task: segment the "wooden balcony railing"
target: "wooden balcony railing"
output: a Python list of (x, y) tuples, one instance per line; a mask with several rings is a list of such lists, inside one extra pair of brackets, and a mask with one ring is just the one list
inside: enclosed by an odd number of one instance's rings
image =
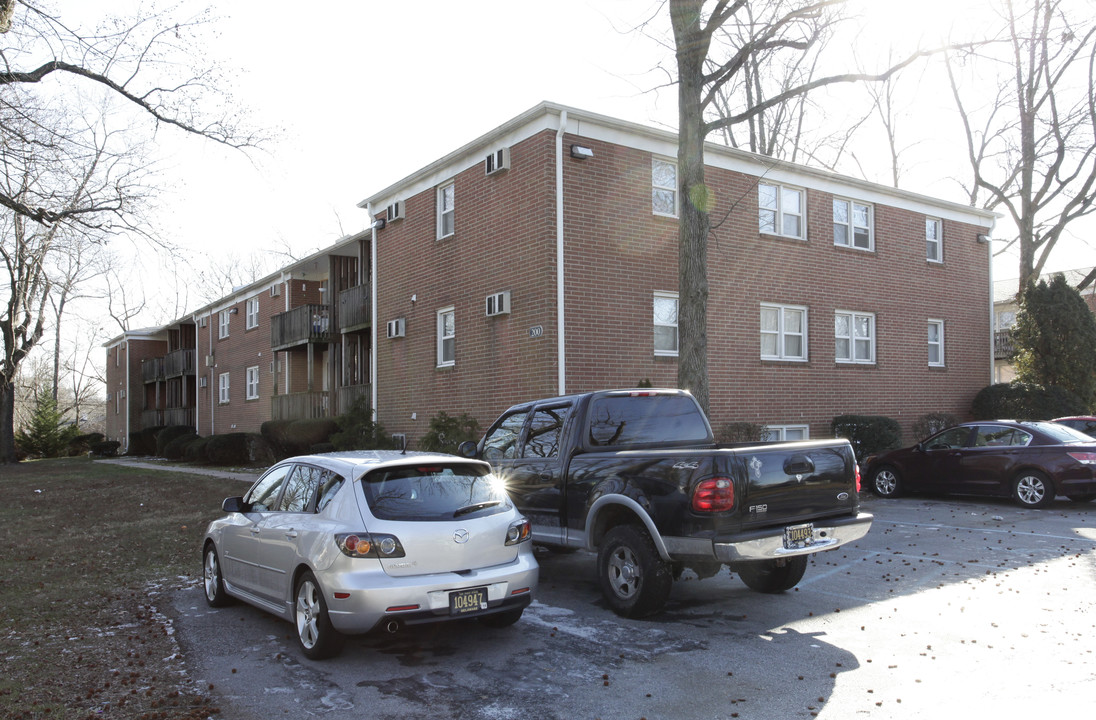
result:
[(359, 397), (365, 397), (367, 401), (371, 401), (371, 384), (364, 384), (362, 385), (353, 385), (337, 388), (335, 413), (339, 415), (347, 413), (351, 408)]
[(142, 382), (148, 383), (165, 380), (164, 367), (164, 358), (151, 358), (144, 361), (141, 366)]
[(1009, 360), (1015, 355), (1015, 347), (1011, 330), (1004, 330), (995, 332), (994, 341), (994, 356), (995, 360)]
[(162, 411), (164, 425), (173, 426), (180, 425), (191, 426), (195, 426), (195, 409), (191, 407), (189, 408), (167, 408)]
[(182, 349), (170, 352), (164, 357), (164, 374), (166, 378), (178, 377), (184, 375), (192, 375), (195, 373), (196, 359), (196, 350), (192, 348), (190, 349)]
[(329, 342), (331, 335), (329, 305), (308, 304), (274, 316), (271, 320), (271, 348), (276, 351), (307, 343), (320, 342)]
[(143, 410), (141, 413), (141, 418), (142, 428), (159, 427), (165, 425), (164, 411), (152, 409), (154, 410)]
[(304, 392), (279, 395), (272, 396), (272, 420), (295, 420), (327, 417), (329, 407), (329, 392)]
[(367, 283), (347, 289), (338, 294), (338, 313), (339, 331), (344, 332), (349, 332), (370, 326), (372, 322), (371, 297), (371, 285)]

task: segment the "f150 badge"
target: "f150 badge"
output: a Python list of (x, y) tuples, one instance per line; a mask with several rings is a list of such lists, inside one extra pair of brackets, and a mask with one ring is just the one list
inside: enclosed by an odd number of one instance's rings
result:
[(754, 505), (749, 507), (749, 513), (754, 514), (767, 513), (767, 504), (761, 504), (759, 505)]

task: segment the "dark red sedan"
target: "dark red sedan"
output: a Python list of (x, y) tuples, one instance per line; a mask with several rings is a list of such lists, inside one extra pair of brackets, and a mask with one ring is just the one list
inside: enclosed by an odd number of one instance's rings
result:
[(1096, 499), (1096, 440), (1066, 426), (1051, 422), (980, 421), (961, 424), (944, 430), (909, 448), (890, 451), (865, 460), (865, 474), (874, 492), (883, 497), (894, 497), (906, 491), (918, 491), (1011, 497), (1024, 507), (1043, 508), (1060, 495), (1081, 503)]

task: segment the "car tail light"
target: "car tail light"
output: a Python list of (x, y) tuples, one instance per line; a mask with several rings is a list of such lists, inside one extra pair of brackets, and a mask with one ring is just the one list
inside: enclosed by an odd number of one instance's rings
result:
[(364, 533), (340, 533), (335, 535), (335, 543), (343, 554), (353, 558), (397, 558), (405, 556), (405, 552), (399, 540), (395, 536), (386, 534), (372, 534)]
[(692, 510), (699, 512), (723, 512), (733, 508), (735, 501), (733, 480), (723, 477), (717, 477), (701, 481), (695, 486), (692, 496)]
[(505, 545), (515, 545), (529, 540), (531, 536), (531, 528), (530, 523), (527, 519), (523, 518), (522, 519), (511, 523), (507, 531)]
[(1092, 465), (1096, 464), (1096, 452), (1078, 452), (1067, 452), (1068, 455), (1079, 462), (1086, 465)]
[(855, 479), (856, 489), (859, 494), (861, 491), (861, 474), (859, 464), (855, 464)]

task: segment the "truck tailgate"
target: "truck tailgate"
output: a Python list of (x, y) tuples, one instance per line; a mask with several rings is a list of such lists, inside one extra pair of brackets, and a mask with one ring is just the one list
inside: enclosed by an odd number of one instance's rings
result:
[(737, 448), (740, 476), (746, 478), (745, 493), (739, 503), (743, 529), (812, 520), (816, 518), (855, 513), (859, 505), (855, 476), (855, 461), (851, 446), (827, 440), (821, 441)]

